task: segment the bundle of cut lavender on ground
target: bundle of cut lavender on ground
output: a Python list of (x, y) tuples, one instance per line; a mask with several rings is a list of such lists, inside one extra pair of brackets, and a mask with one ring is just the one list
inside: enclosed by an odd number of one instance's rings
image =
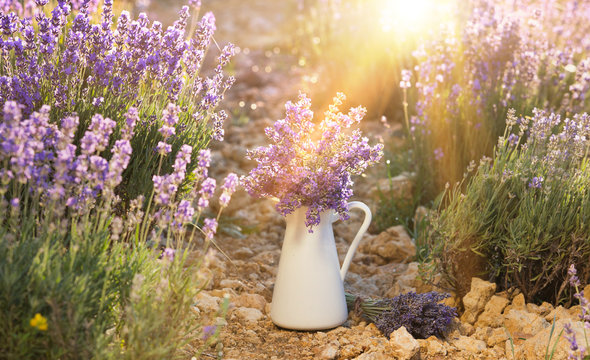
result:
[(455, 308), (438, 303), (451, 295), (432, 291), (424, 294), (418, 294), (414, 292), (399, 295), (393, 298), (379, 299), (366, 299), (347, 293), (346, 298), (348, 308), (358, 315), (363, 316), (375, 324), (380, 331), (387, 337), (394, 331), (403, 326), (415, 338), (425, 339), (431, 336), (444, 337), (457, 314)]

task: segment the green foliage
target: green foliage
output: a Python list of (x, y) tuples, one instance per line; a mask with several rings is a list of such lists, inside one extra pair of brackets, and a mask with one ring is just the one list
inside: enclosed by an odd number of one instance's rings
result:
[[(197, 252), (195, 260), (189, 260), (188, 255), (195, 255), (195, 239), (207, 235), (203, 248), (204, 253), (217, 228), (217, 220), (235, 190), (237, 176), (228, 177), (222, 186), (224, 198), (214, 218), (205, 218), (201, 227), (199, 221), (206, 205), (194, 210), (197, 195), (176, 197), (178, 192), (153, 191), (148, 201), (140, 197), (131, 201), (129, 211), (115, 215), (113, 209), (118, 209), (120, 201), (112, 192), (120, 179), (117, 175), (125, 169), (126, 160), (109, 163), (103, 159), (112, 176), (105, 181), (93, 182), (104, 169), (81, 172), (77, 181), (58, 172), (66, 166), (55, 160), (60, 148), (72, 148), (63, 132), (56, 130), (56, 137), (63, 140), (57, 146), (44, 148), (42, 142), (31, 145), (36, 138), (30, 134), (45, 134), (47, 120), (42, 114), (36, 113), (37, 126), (19, 116), (17, 104), (8, 103), (4, 113), (3, 133), (8, 139), (23, 133), (18, 139), (38, 162), (28, 164), (27, 174), (51, 173), (51, 181), (43, 182), (33, 176), (3, 177), (0, 197), (0, 358), (11, 359), (119, 359), (169, 359), (182, 357), (180, 352), (189, 339), (205, 336), (205, 328), (200, 329), (200, 317), (192, 309), (195, 296), (208, 280), (200, 270), (203, 260)], [(6, 140), (2, 147), (1, 174), (24, 174), (17, 158), (26, 163), (26, 157), (16, 151), (8, 151), (10, 140)], [(189, 147), (182, 147), (173, 174), (164, 174), (159, 177), (174, 185), (182, 181), (189, 151)], [(114, 160), (122, 153), (126, 140), (122, 140), (112, 150)], [(216, 339), (220, 331), (206, 332), (205, 346)], [(202, 164), (201, 172), (208, 172), (208, 164)], [(126, 137), (131, 139), (132, 131), (127, 127)], [(71, 158), (83, 164), (85, 157)], [(100, 156), (92, 155), (94, 161), (100, 162)], [(165, 201), (153, 195), (168, 196)]]
[(433, 218), (429, 235), (429, 258), (437, 271), (441, 271), (460, 294), (464, 293), (472, 275), (490, 278), (502, 288), (516, 286), (521, 289), (527, 301), (561, 301), (570, 294), (566, 292), (567, 264), (575, 264), (586, 284), (590, 278), (590, 268), (587, 260), (590, 255), (590, 172), (588, 155), (590, 118), (585, 114), (561, 121), (559, 116), (536, 110), (532, 118), (516, 118), (513, 112), (509, 113), (507, 136), (518, 123), (518, 132), (507, 137), (500, 137), (494, 159), (483, 159), (473, 177), (467, 181), (464, 192), (460, 183), (446, 193), (441, 204), (446, 206)]
[(562, 329), (558, 335), (552, 346), (550, 352), (549, 349), (551, 344), (551, 340), (555, 330), (556, 319), (554, 315), (554, 317), (551, 329), (549, 336), (548, 342), (546, 348), (545, 356), (545, 360), (552, 360), (559, 341), (562, 335), (564, 330)]
[[(186, 262), (187, 251), (178, 252), (172, 262), (166, 258), (158, 259), (160, 252), (138, 242), (132, 247), (109, 240), (108, 230), (105, 226), (94, 233), (62, 238), (51, 232), (39, 237), (24, 236), (16, 239), (4, 228), (0, 229), (0, 350), (3, 359), (88, 359), (95, 358), (173, 359), (188, 339), (187, 335), (192, 332), (198, 334), (198, 316), (191, 309), (195, 296), (204, 280), (198, 278), (199, 264)], [(37, 312), (47, 319), (47, 330), (40, 330), (29, 324)]]
[[(120, 131), (126, 121), (126, 115), (132, 106), (142, 120), (131, 142), (134, 151), (129, 164), (123, 175), (124, 180), (115, 191), (127, 202), (141, 195), (148, 197), (152, 190), (151, 178), (158, 171), (159, 155), (155, 148), (160, 141), (167, 141), (172, 147), (173, 156), (183, 144), (192, 146), (192, 158), (196, 160), (199, 150), (207, 148), (213, 133), (211, 123), (217, 115), (216, 107), (234, 80), (223, 73), (223, 69), (233, 54), (233, 44), (223, 48), (215, 73), (210, 78), (200, 73), (211, 42), (215, 22), (212, 14), (207, 14), (196, 27), (186, 28), (190, 13), (182, 11), (174, 30), (161, 29), (161, 23), (151, 21), (144, 15), (139, 19), (131, 19), (128, 14), (114, 19), (111, 6), (101, 5), (98, 11), (84, 13), (76, 7), (68, 14), (57, 11), (57, 18), (52, 21), (61, 24), (50, 30), (56, 37), (54, 50), (46, 53), (36, 48), (22, 52), (2, 50), (6, 64), (0, 68), (0, 76), (4, 80), (13, 78), (16, 83), (24, 82), (26, 86), (2, 89), (0, 93), (0, 106), (10, 99), (26, 105), (26, 115), (46, 105), (51, 105), (50, 120), (58, 126), (65, 116), (76, 115), (80, 122), (74, 143), (78, 146), (93, 117), (97, 113), (116, 122), (117, 127), (111, 140), (111, 147), (120, 137)], [(46, 16), (51, 20), (52, 9), (59, 7), (56, 1), (42, 7), (33, 6), (31, 11), (40, 17), (32, 16), (33, 43), (27, 46), (39, 46), (44, 36), (40, 20)], [(157, 131), (163, 123), (163, 112), (170, 102), (179, 107), (178, 122), (173, 124), (175, 135), (166, 139)], [(163, 172), (171, 172), (174, 159), (171, 155), (161, 164)], [(19, 25), (15, 38), (27, 38)], [(82, 31), (75, 28), (76, 20), (88, 28)], [(187, 167), (189, 174), (198, 165), (193, 161)], [(108, 149), (100, 155), (109, 160), (111, 155)], [(78, 42), (72, 40), (76, 34), (82, 34)], [(181, 190), (192, 180), (187, 177)], [(30, 70), (21, 64), (31, 62)], [(33, 86), (27, 82), (34, 80)]]
[[(174, 154), (177, 154), (181, 146), (185, 144), (192, 146), (192, 159), (197, 159), (199, 151), (208, 147), (210, 140), (211, 130), (206, 127), (206, 121), (195, 121), (187, 112), (180, 114), (178, 123), (176, 127), (183, 130), (178, 132), (171, 140), (172, 150), (171, 154), (160, 163), (160, 157), (155, 150), (158, 142), (163, 140), (158, 128), (162, 125), (162, 121), (154, 121), (150, 123), (144, 123), (136, 129), (136, 133), (131, 141), (131, 145), (134, 151), (129, 164), (123, 175), (123, 180), (116, 191), (126, 200), (133, 199), (140, 195), (147, 197), (153, 189), (152, 176), (158, 173), (158, 166), (161, 166), (161, 172), (168, 173), (172, 171), (174, 162)], [(180, 189), (183, 194), (193, 179), (188, 175)], [(191, 174), (197, 166), (197, 161), (193, 161), (187, 165), (187, 174)], [(159, 106), (158, 110), (154, 110), (154, 114), (162, 114)]]
[[(409, 105), (406, 120), (408, 139), (411, 143), (417, 181), (425, 184), (425, 196), (431, 201), (445, 189), (446, 185), (462, 181), (465, 169), (471, 161), (492, 155), (496, 139), (504, 133), (506, 114), (511, 107), (520, 114), (531, 115), (534, 108), (542, 108), (563, 115), (588, 111), (590, 106), (585, 79), (587, 51), (581, 47), (571, 51), (570, 44), (583, 44), (588, 34), (586, 15), (588, 9), (587, 4), (579, 7), (575, 1), (565, 1), (559, 4), (547, 4), (544, 8), (538, 1), (526, 2), (469, 0), (456, 2), (458, 7), (454, 24), (441, 27), (432, 41), (424, 42), (414, 53), (417, 65), (408, 69), (401, 77)], [(558, 25), (568, 29), (565, 33), (553, 31)]]
[[(207, 177), (210, 153), (204, 150), (212, 137), (222, 140), (225, 114), (214, 109), (235, 79), (224, 76), (223, 69), (233, 54), (233, 45), (224, 48), (211, 79), (198, 74), (215, 27), (213, 15), (207, 13), (197, 27), (185, 33), (189, 11), (184, 7), (176, 24), (163, 32), (159, 22), (150, 23), (144, 13), (136, 22), (123, 12), (114, 31), (111, 0), (102, 2), (102, 14), (88, 14), (85, 9), (70, 11), (70, 1), (30, 7), (34, 14), (26, 21), (11, 15), (2, 18), (11, 31), (4, 31), (0, 40), (3, 61), (0, 71), (0, 104), (4, 110), (0, 120), (0, 359), (161, 359), (186, 358), (189, 340), (203, 345), (187, 354), (194, 357), (218, 338), (221, 326), (201, 327), (201, 316), (193, 307), (196, 295), (208, 281), (205, 271), (208, 247), (216, 232), (221, 212), (227, 205), (239, 179), (231, 173), (221, 187), (222, 197), (214, 217), (201, 219), (214, 193), (213, 179)], [(202, 314), (224, 318), (228, 305), (226, 300), (218, 314)], [(12, 38), (27, 44), (22, 48), (12, 47)], [(198, 188), (206, 180), (209, 185), (207, 192)], [(195, 240), (204, 238), (198, 251)]]

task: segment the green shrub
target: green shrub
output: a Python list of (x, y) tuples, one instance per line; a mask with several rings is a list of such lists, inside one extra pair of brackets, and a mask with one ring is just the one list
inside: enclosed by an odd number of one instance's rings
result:
[(585, 284), (590, 278), (590, 265), (587, 260), (590, 255), (590, 173), (589, 162), (590, 116), (584, 114), (561, 120), (559, 116), (535, 109), (533, 117), (514, 117), (514, 111), (509, 112), (505, 136), (499, 138), (494, 159), (484, 158), (472, 178), (468, 180), (463, 192), (460, 184), (447, 192), (441, 205), (442, 209), (432, 220), (429, 242), (430, 259), (435, 269), (441, 271), (461, 295), (468, 291), (471, 276), (478, 276), (491, 279), (504, 289), (515, 286), (521, 289), (527, 301), (562, 301), (566, 295), (567, 273), (569, 264), (575, 264)]
[[(24, 106), (24, 114), (28, 115), (46, 105), (51, 106), (50, 121), (57, 125), (64, 117), (74, 114), (78, 116), (80, 124), (74, 143), (78, 145), (94, 114), (98, 113), (115, 121), (116, 128), (111, 139), (111, 146), (120, 138), (119, 132), (125, 123), (128, 110), (133, 107), (142, 121), (131, 142), (134, 151), (122, 181), (116, 191), (126, 202), (140, 195), (148, 197), (152, 190), (151, 177), (158, 172), (158, 164), (165, 173), (172, 170), (173, 158), (161, 161), (156, 149), (160, 141), (168, 141), (174, 155), (184, 143), (192, 147), (192, 157), (196, 158), (199, 150), (206, 148), (211, 138), (223, 139), (223, 123), (227, 115), (222, 111), (216, 112), (216, 108), (235, 79), (225, 74), (224, 69), (233, 55), (234, 47), (230, 43), (221, 50), (216, 67), (205, 76), (203, 66), (215, 28), (215, 19), (212, 13), (205, 14), (196, 26), (189, 27), (190, 11), (188, 5), (181, 8), (177, 22), (165, 30), (159, 21), (150, 21), (144, 13), (134, 20), (126, 10), (114, 17), (112, 0), (105, 0), (100, 12), (88, 8), (80, 2), (51, 2), (47, 5), (37, 5), (45, 2), (27, 2), (28, 20), (0, 9), (4, 29), (0, 38), (0, 51), (3, 61), (0, 71), (0, 108), (8, 101), (16, 101)], [(170, 124), (169, 137), (158, 131), (164, 121), (163, 116), (169, 103), (177, 105), (176, 123)], [(7, 10), (19, 10), (21, 2), (13, 2)], [(187, 189), (192, 178), (187, 176), (181, 190)], [(194, 161), (188, 165), (189, 172), (198, 167)], [(107, 151), (100, 155), (109, 159), (111, 154)], [(198, 9), (193, 9), (196, 17)]]
[[(183, 145), (174, 158), (173, 173), (153, 176), (154, 190), (147, 200), (142, 195), (130, 201), (130, 211), (120, 214), (114, 212), (121, 200), (114, 193), (132, 156), (131, 142), (138, 119), (136, 108), (129, 109), (119, 138), (112, 147), (108, 146), (114, 121), (94, 114), (90, 128), (83, 134), (80, 149), (73, 144), (78, 121), (74, 116), (64, 117), (58, 127), (50, 123), (50, 109), (47, 105), (25, 118), (22, 114), (23, 106), (8, 100), (0, 120), (0, 293), (0, 357), (8, 359), (89, 359), (93, 358), (162, 359), (182, 358), (181, 348), (191, 339), (205, 336), (204, 347), (220, 333), (201, 328), (200, 317), (192, 308), (196, 295), (207, 280), (201, 269), (202, 259), (189, 260), (187, 255), (195, 253), (197, 239), (203, 239), (201, 251), (205, 252), (217, 229), (217, 221), (237, 185), (237, 176), (230, 173), (222, 186), (217, 216), (199, 221), (205, 213), (216, 186), (215, 180), (207, 176), (210, 158), (209, 151), (200, 150), (197, 170), (191, 174), (197, 181), (184, 195), (177, 190), (186, 177), (192, 151), (191, 146)], [(112, 153), (109, 161), (99, 155), (103, 150)], [(158, 169), (168, 154), (161, 152)]]
[(507, 110), (514, 107), (518, 114), (531, 115), (533, 108), (540, 108), (566, 116), (590, 110), (588, 71), (589, 65), (587, 48), (582, 45), (588, 42), (589, 26), (586, 20), (590, 7), (588, 3), (573, 1), (545, 4), (535, 1), (514, 2), (510, 1), (471, 0), (456, 2), (458, 8), (454, 25), (441, 27), (434, 39), (421, 44), (413, 54), (417, 62), (416, 66), (402, 73), (402, 87), (407, 94), (409, 104), (406, 125), (413, 152), (412, 156), (418, 181), (427, 185), (425, 201), (432, 200), (445, 189), (447, 183), (453, 185), (461, 180), (470, 161), (492, 155), (496, 139), (504, 133)]
[[(198, 316), (190, 309), (202, 279), (197, 280), (198, 267), (193, 264), (184, 267), (184, 252), (178, 254), (178, 260), (158, 259), (161, 251), (141, 244), (130, 248), (121, 243), (112, 243), (108, 235), (108, 229), (100, 229), (99, 233), (70, 237), (67, 247), (59, 237), (49, 234), (40, 238), (24, 238), (9, 242), (10, 236), (4, 232), (0, 240), (0, 277), (2, 284), (0, 291), (0, 352), (3, 359), (52, 359), (131, 358), (154, 359), (172, 358), (188, 342), (187, 335), (199, 325)], [(30, 321), (38, 313), (46, 319), (47, 329), (32, 327)]]

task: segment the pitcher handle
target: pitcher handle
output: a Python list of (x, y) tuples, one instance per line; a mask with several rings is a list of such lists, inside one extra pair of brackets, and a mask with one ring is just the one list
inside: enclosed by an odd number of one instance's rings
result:
[[(349, 210), (356, 208), (363, 210), (365, 213), (365, 217), (363, 222), (360, 228), (351, 244), (344, 260), (341, 267), (340, 272), (341, 278), (343, 282), (353, 257), (359, 244), (362, 237), (367, 230), (369, 226), (372, 219), (372, 215), (369, 207), (365, 204), (359, 201), (353, 201), (348, 203)], [(331, 222), (334, 222), (339, 219), (338, 214), (333, 214), (335, 215)]]

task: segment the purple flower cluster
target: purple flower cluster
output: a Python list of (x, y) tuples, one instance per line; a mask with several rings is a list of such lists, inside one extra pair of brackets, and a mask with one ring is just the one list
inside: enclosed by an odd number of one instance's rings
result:
[(209, 339), (210, 337), (214, 335), (217, 330), (217, 325), (208, 325), (203, 327), (201, 339), (205, 341)]
[(441, 160), (444, 157), (444, 153), (441, 147), (439, 147), (434, 150), (434, 159), (437, 161)]
[(415, 106), (412, 110), (415, 115), (408, 129), (416, 143), (417, 160), (425, 170), (436, 173), (435, 180), (439, 192), (445, 183), (460, 181), (464, 170), (470, 160), (476, 159), (491, 151), (496, 139), (505, 131), (504, 117), (511, 107), (528, 116), (535, 106), (557, 114), (569, 114), (590, 111), (590, 25), (587, 20), (590, 15), (590, 3), (573, 0), (536, 2), (532, 1), (521, 2), (482, 0), (459, 1), (457, 11), (462, 14), (457, 27), (443, 27), (433, 39), (423, 43), (413, 54), (417, 61), (415, 69), (402, 71), (401, 88), (405, 90), (414, 85), (409, 94)]
[(218, 224), (217, 220), (213, 218), (208, 218), (204, 220), (204, 225), (202, 230), (205, 235), (206, 239), (211, 240), (214, 236), (217, 230)]
[(544, 180), (542, 176), (538, 176), (540, 177), (533, 177), (531, 181), (528, 185), (529, 188), (535, 188), (540, 189), (542, 186)]
[(176, 250), (171, 248), (165, 248), (162, 254), (162, 257), (169, 261), (173, 261), (175, 256)]
[(154, 175), (152, 179), (154, 184), (154, 204), (166, 206), (173, 200), (177, 192), (178, 188), (185, 178), (186, 174), (186, 165), (190, 162), (192, 149), (189, 145), (183, 145), (177, 154), (173, 168), (175, 169), (171, 174), (165, 175)]
[[(587, 150), (590, 146), (590, 117), (587, 113), (577, 114), (570, 118), (563, 119), (560, 115), (537, 109), (532, 109), (533, 116), (517, 118), (513, 110), (509, 112), (506, 132), (510, 134), (507, 138), (501, 136), (498, 143), (499, 157), (506, 156), (520, 148), (519, 158), (514, 162), (510, 162), (507, 170), (510, 175), (506, 178), (519, 177), (528, 178), (528, 188), (550, 190), (552, 183), (560, 184), (566, 181), (575, 181), (584, 178), (584, 169), (582, 165), (587, 159)], [(518, 141), (522, 138), (527, 140)]]
[(208, 177), (208, 169), (210, 165), (211, 159), (211, 154), (209, 149), (204, 149), (199, 151), (197, 168), (193, 172), (198, 182), (199, 181)]
[[(75, 134), (79, 126), (79, 117), (71, 116), (63, 118), (59, 126), (49, 123), (50, 106), (44, 106), (26, 118), (22, 114), (24, 106), (8, 100), (4, 105), (0, 126), (0, 204), (3, 210), (0, 214), (0, 223), (9, 217), (18, 218), (18, 212), (29, 211), (32, 205), (43, 219), (52, 219), (50, 223), (56, 222), (66, 224), (77, 216), (107, 212), (107, 217), (119, 200), (113, 190), (122, 182), (122, 174), (128, 166), (132, 153), (130, 142), (139, 118), (136, 108), (130, 108), (125, 117), (125, 125), (120, 130), (120, 139), (110, 143), (114, 127), (113, 121), (98, 114), (93, 116), (89, 128), (83, 133), (79, 148), (73, 144)], [(216, 180), (207, 177), (210, 160), (210, 150), (200, 150), (198, 167), (195, 171), (198, 177), (193, 190), (181, 197), (177, 192), (186, 177), (187, 167), (191, 159), (192, 147), (185, 144), (177, 152), (171, 174), (153, 175), (153, 217), (161, 229), (169, 228), (175, 233), (184, 234), (184, 225), (198, 219), (208, 206), (216, 188)], [(129, 213), (122, 218), (116, 216), (111, 223), (113, 239), (126, 238), (144, 221), (144, 197), (140, 196), (131, 202)], [(227, 206), (239, 183), (237, 175), (230, 173), (224, 181), (219, 201), (222, 210)], [(207, 239), (212, 239), (217, 231), (217, 218), (204, 219), (202, 231)], [(173, 258), (173, 251), (169, 248), (164, 254), (166, 258)], [(110, 150), (110, 159), (103, 158), (100, 154)], [(22, 196), (26, 196), (26, 206), (22, 209)], [(168, 117), (164, 122), (174, 120)]]
[(164, 139), (168, 139), (176, 134), (175, 130), (175, 126), (178, 122), (178, 116), (180, 112), (180, 107), (170, 102), (167, 107), (162, 114), (162, 120), (163, 124), (158, 131), (160, 132)]
[(411, 72), (408, 70), (403, 69), (402, 72), (401, 76), (402, 78), (400, 82), (400, 88), (405, 89), (407, 89), (411, 87)]
[[(39, 112), (33, 112), (27, 119), (22, 116), (23, 106), (8, 100), (4, 105), (3, 119), (0, 123), (0, 158), (2, 181), (4, 185), (14, 182), (22, 185), (29, 184), (31, 195), (38, 198), (41, 207), (53, 206), (56, 211), (62, 204), (77, 212), (86, 213), (94, 207), (95, 200), (101, 196), (106, 201), (112, 201), (114, 188), (121, 182), (121, 173), (128, 165), (131, 153), (130, 140), (137, 119), (135, 109), (131, 108), (127, 115), (128, 122), (122, 130), (123, 137), (115, 142), (111, 150), (110, 161), (97, 154), (106, 149), (114, 126), (114, 121), (97, 114), (92, 119), (90, 126), (83, 136), (79, 150), (73, 143), (73, 136), (78, 125), (78, 118), (71, 116), (63, 119), (60, 127), (49, 123), (49, 106), (43, 106)], [(3, 186), (0, 195), (4, 195), (9, 187)]]
[[(155, 213), (155, 218), (159, 226), (164, 227), (168, 224), (172, 225), (173, 230), (184, 235), (184, 225), (198, 220), (209, 206), (217, 187), (216, 179), (208, 177), (208, 171), (211, 161), (210, 150), (204, 149), (199, 151), (197, 168), (193, 171), (194, 181), (192, 190), (183, 195), (179, 195), (178, 190), (186, 177), (187, 167), (191, 159), (192, 148), (185, 143), (178, 152), (173, 166), (173, 170), (170, 174), (153, 176)], [(219, 197), (220, 208), (219, 213), (229, 204), (231, 197), (236, 190), (239, 182), (238, 176), (231, 172), (225, 179), (221, 187), (222, 191)], [(205, 218), (201, 230), (207, 240), (212, 240), (217, 231), (218, 218)], [(174, 108), (171, 104), (164, 114), (163, 128), (175, 121)], [(164, 158), (169, 153), (165, 152), (160, 155)]]
[(202, 183), (200, 188), (198, 192), (199, 196), (200, 196), (197, 204), (199, 211), (201, 211), (209, 206), (209, 199), (213, 196), (216, 189), (216, 180), (213, 178), (206, 178)]
[[(102, 124), (105, 129), (94, 129), (84, 137), (77, 135), (72, 143), (78, 150), (88, 154), (110, 158), (104, 151), (104, 139), (112, 133), (111, 143), (116, 142), (125, 127), (126, 114), (133, 106), (137, 116), (143, 119), (129, 143), (135, 148), (153, 149), (153, 152), (134, 151), (116, 193), (127, 201), (141, 194), (148, 198), (152, 189), (150, 179), (160, 171), (172, 172), (172, 159), (159, 163), (160, 156), (176, 152), (184, 143), (193, 147), (192, 159), (210, 138), (223, 140), (224, 134), (223, 124), (229, 114), (215, 109), (235, 79), (223, 73), (236, 49), (230, 44), (220, 50), (217, 63), (210, 72), (201, 71), (215, 28), (215, 19), (212, 13), (206, 13), (195, 26), (188, 27), (190, 12), (188, 6), (181, 8), (177, 22), (165, 29), (159, 21), (150, 21), (145, 13), (141, 13), (134, 20), (126, 10), (115, 17), (112, 0), (105, 0), (98, 13), (93, 5), (98, 1), (91, 0), (47, 2), (38, 0), (22, 7), (19, 1), (0, 2), (0, 106), (11, 100), (23, 105), (22, 114), (26, 117), (36, 111), (40, 112), (44, 104), (50, 106), (49, 123), (58, 124), (65, 118), (79, 116), (80, 134), (91, 124)], [(96, 158), (89, 159), (89, 166), (103, 170), (105, 165)], [(180, 192), (190, 188), (191, 177), (186, 178), (180, 186)], [(89, 118), (95, 112), (111, 120), (105, 122)], [(186, 171), (191, 172), (198, 166), (195, 161), (187, 165)], [(191, 1), (196, 15), (199, 2)]]
[(365, 109), (361, 107), (351, 109), (347, 115), (339, 112), (338, 107), (345, 98), (343, 94), (338, 94), (319, 126), (320, 133), (314, 133), (313, 113), (310, 109), (311, 101), (305, 94), (300, 94), (298, 103), (286, 103), (286, 118), (275, 122), (274, 126), (268, 127), (265, 131), (272, 144), (249, 151), (247, 157), (258, 162), (258, 166), (242, 181), (250, 196), (259, 197), (271, 196), (279, 199), (276, 209), (283, 215), (289, 214), (301, 206), (307, 206), (306, 224), (309, 228), (320, 223), (320, 213), (325, 210), (332, 209), (337, 211), (342, 219), (347, 219), (347, 201), (352, 195), (352, 175), (360, 175), (369, 166), (379, 161), (382, 156), (382, 144), (370, 146), (367, 138), (363, 137), (358, 129), (347, 132), (351, 126), (360, 122), (365, 114)]
[(389, 309), (382, 312), (373, 319), (372, 319), (377, 327), (385, 336), (389, 338), (390, 334), (401, 327), (404, 326), (410, 334), (416, 338), (425, 339), (431, 336), (443, 337), (448, 332), (455, 317), (457, 316), (456, 309), (439, 303), (450, 295), (437, 292), (431, 292), (420, 294), (413, 292), (402, 294), (390, 299), (380, 300), (378, 306)]
[(239, 183), (239, 179), (237, 175), (233, 173), (229, 173), (225, 178), (224, 183), (221, 187), (222, 193), (219, 198), (219, 203), (222, 208), (227, 207), (231, 199), (232, 194), (235, 192)]
[[(226, 113), (215, 114), (214, 109), (223, 98), (223, 93), (234, 83), (234, 77), (223, 75), (223, 70), (234, 53), (234, 46), (229, 44), (221, 52), (214, 74), (209, 78), (198, 75), (215, 28), (215, 19), (212, 13), (205, 14), (192, 34), (186, 27), (189, 11), (188, 5), (182, 8), (175, 24), (164, 30), (158, 21), (150, 22), (143, 12), (135, 21), (124, 10), (113, 25), (112, 0), (104, 1), (98, 24), (93, 21), (93, 1), (61, 1), (50, 11), (43, 8), (47, 1), (27, 2), (27, 12), (15, 1), (9, 1), (10, 6), (0, 3), (0, 54), (3, 64), (0, 68), (0, 106), (10, 99), (25, 105), (24, 112), (26, 116), (44, 104), (51, 105), (53, 114), (80, 113), (89, 108), (96, 112), (105, 109), (121, 114), (130, 106), (137, 107), (143, 115), (143, 105), (150, 106), (143, 100), (145, 89), (150, 89), (150, 97), (165, 103), (191, 104), (190, 110), (199, 121), (210, 115), (214, 115), (216, 139), (224, 137), (219, 132)], [(190, 1), (196, 7), (198, 2)]]

